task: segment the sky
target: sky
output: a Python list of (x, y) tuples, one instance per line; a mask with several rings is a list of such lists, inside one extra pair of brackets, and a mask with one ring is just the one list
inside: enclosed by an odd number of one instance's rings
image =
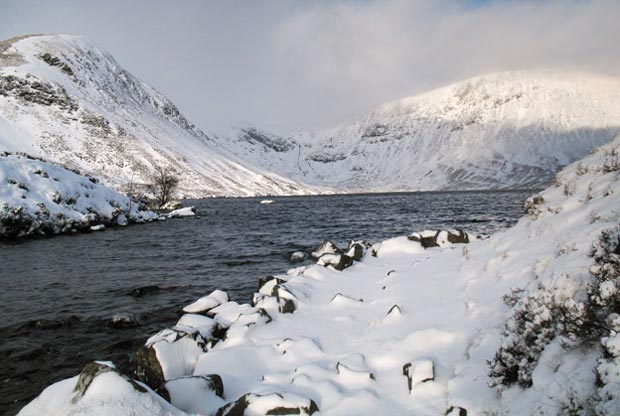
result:
[(562, 69), (586, 71), (620, 76), (620, 0), (509, 1), (505, 0), (311, 0), (181, 1), (133, 0), (80, 1), (76, 0), (0, 0), (0, 39), (31, 33), (63, 33), (86, 36), (113, 54), (120, 64), (170, 98), (189, 119), (208, 132), (235, 126), (253, 126), (280, 133), (299, 130), (328, 128), (353, 121), (379, 105), (477, 75), (506, 70), (537, 69)]

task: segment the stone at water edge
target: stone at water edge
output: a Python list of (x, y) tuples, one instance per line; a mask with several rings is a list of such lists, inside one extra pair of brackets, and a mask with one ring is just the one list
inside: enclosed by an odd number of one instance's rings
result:
[(289, 260), (290, 261), (294, 263), (303, 262), (306, 258), (306, 254), (300, 251), (295, 251), (297, 252), (294, 252), (290, 255)]
[(167, 219), (185, 217), (195, 216), (196, 214), (196, 210), (194, 206), (189, 206), (191, 207), (187, 207), (174, 210), (167, 214)]
[(311, 254), (312, 258), (318, 259), (325, 254), (339, 254), (343, 252), (342, 250), (338, 248), (335, 244), (328, 240), (324, 240), (316, 246)]
[(95, 378), (104, 373), (113, 372), (131, 384), (136, 391), (141, 392), (146, 392), (146, 389), (128, 377), (122, 374), (112, 366), (98, 362), (92, 362), (85, 365), (85, 366), (80, 373), (73, 391), (75, 395), (72, 399), (72, 403), (76, 403), (80, 398), (84, 396)]
[(113, 316), (108, 323), (109, 326), (115, 328), (120, 329), (124, 329), (138, 327), (139, 323), (135, 315), (128, 313), (120, 313)]
[(169, 201), (160, 208), (162, 210), (176, 210), (182, 208), (182, 203), (179, 201), (173, 200), (175, 201)]
[(324, 254), (318, 259), (317, 264), (326, 267), (331, 267), (336, 270), (341, 271), (349, 267), (353, 264), (353, 259), (347, 255), (343, 254), (331, 254), (327, 253), (329, 254)]
[(407, 237), (410, 241), (419, 242), (423, 248), (441, 247), (448, 243), (457, 244), (465, 244), (470, 242), (469, 235), (463, 230), (458, 229), (456, 230), (426, 230), (419, 232), (414, 232)]
[(192, 328), (175, 327), (171, 329), (165, 329), (148, 339), (146, 343), (136, 352), (136, 366), (135, 373), (138, 379), (155, 390), (160, 389), (167, 380), (192, 374), (197, 357), (204, 353), (208, 341), (203, 338), (199, 331)]

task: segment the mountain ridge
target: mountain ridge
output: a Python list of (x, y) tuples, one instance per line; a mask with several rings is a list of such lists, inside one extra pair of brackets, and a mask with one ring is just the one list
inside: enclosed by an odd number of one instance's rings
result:
[[(382, 105), (350, 124), (326, 130), (293, 134), (286, 142), (296, 148), (297, 154), (270, 153), (277, 162), (265, 156), (251, 160), (252, 147), (241, 143), (248, 161), (296, 180), (311, 184), (315, 183), (354, 190), (394, 191), (507, 188), (541, 186), (549, 182), (560, 168), (586, 155), (590, 149), (610, 141), (620, 129), (620, 79), (577, 72), (544, 70), (540, 71), (514, 71), (484, 75)], [(243, 137), (243, 129), (237, 135)]]
[(171, 167), (177, 171), (181, 180), (180, 189), (184, 196), (193, 197), (218, 196), (249, 196), (275, 194), (304, 194), (318, 191), (262, 170), (252, 170), (225, 156), (211, 141), (209, 136), (185, 118), (174, 104), (156, 90), (124, 70), (109, 53), (99, 48), (84, 37), (64, 35), (45, 35), (19, 38), (4, 50), (5, 63), (7, 54), (12, 57), (12, 62), (0, 68), (0, 145), (7, 151), (24, 151), (101, 177), (104, 182), (118, 189), (130, 182), (146, 183), (155, 166), (163, 164)]

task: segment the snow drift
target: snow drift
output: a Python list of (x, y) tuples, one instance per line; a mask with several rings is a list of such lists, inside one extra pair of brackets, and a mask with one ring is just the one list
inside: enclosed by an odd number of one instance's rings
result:
[[(481, 240), (457, 231), (425, 231), (368, 246), (357, 241), (357, 258), (339, 272), (332, 261), (294, 269), (283, 275), (262, 278), (252, 304), (239, 304), (218, 291), (191, 306), (175, 327), (165, 330), (150, 339), (139, 352), (137, 375), (178, 409), (170, 413), (193, 412), (209, 415), (323, 414), (332, 415), (370, 414), (463, 415), (492, 414), (523, 415), (590, 414), (613, 415), (620, 411), (620, 319), (618, 297), (620, 286), (620, 137), (563, 170), (550, 188), (526, 201), (527, 214), (512, 228)], [(21, 411), (20, 415), (61, 414), (58, 404), (68, 411), (96, 414), (112, 403), (122, 403), (122, 413), (149, 414), (142, 410), (160, 396), (145, 388), (141, 396), (108, 377), (83, 395), (75, 378), (52, 385)], [(316, 256), (348, 256), (335, 245), (323, 243)], [(186, 395), (166, 388), (171, 383), (184, 383)], [(222, 395), (217, 382), (206, 383), (204, 377), (222, 382)]]

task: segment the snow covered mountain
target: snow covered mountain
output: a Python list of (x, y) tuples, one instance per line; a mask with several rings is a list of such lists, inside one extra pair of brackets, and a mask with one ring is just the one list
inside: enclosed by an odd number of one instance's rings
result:
[(218, 147), (209, 136), (187, 120), (170, 100), (123, 69), (112, 56), (84, 38), (64, 35), (17, 37), (0, 43), (0, 150), (24, 152), (100, 177), (107, 185), (120, 188), (130, 183), (147, 183), (155, 165), (169, 166), (177, 171), (181, 179), (180, 188), (184, 196), (201, 197), (214, 195), (237, 196), (272, 194), (302, 194), (316, 191), (260, 169), (248, 169)]
[(550, 182), (560, 168), (586, 155), (590, 149), (608, 142), (620, 128), (620, 79), (582, 73), (543, 71), (517, 71), (482, 76), (385, 105), (370, 113), (355, 123), (326, 131), (299, 133), (290, 138), (282, 138), (252, 129), (239, 130), (236, 134), (219, 141), (219, 145), (237, 153), (246, 162), (303, 183), (333, 187), (343, 191), (379, 191), (504, 188), (536, 186)]

